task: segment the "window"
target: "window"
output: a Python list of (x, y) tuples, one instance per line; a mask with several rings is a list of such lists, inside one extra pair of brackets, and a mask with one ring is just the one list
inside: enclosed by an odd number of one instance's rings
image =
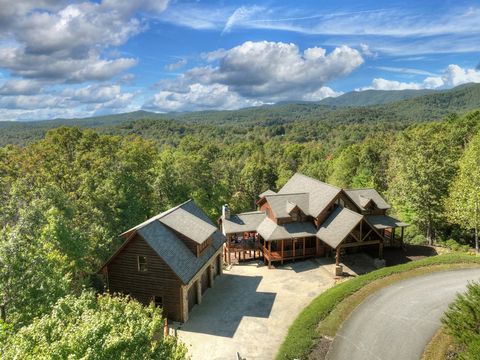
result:
[(212, 238), (210, 237), (201, 244), (199, 245), (197, 245), (197, 256), (198, 256), (203, 253), (204, 250), (208, 248), (208, 247), (212, 242)]
[(299, 215), (297, 211), (295, 211), (291, 213), (292, 222), (293, 221), (298, 221)]
[(142, 272), (146, 272), (147, 270), (147, 257), (145, 256), (138, 256), (137, 259), (138, 271)]
[(163, 307), (163, 297), (161, 296), (154, 296), (154, 302), (156, 307)]

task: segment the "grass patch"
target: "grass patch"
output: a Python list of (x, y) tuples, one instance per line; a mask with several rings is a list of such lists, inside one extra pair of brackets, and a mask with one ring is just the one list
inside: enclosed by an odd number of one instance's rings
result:
[[(321, 332), (333, 336), (340, 325), (350, 312), (370, 294), (377, 289), (377, 285), (372, 284), (370, 288), (361, 289), (379, 279), (386, 281), (383, 286), (402, 279), (401, 273), (415, 271), (416, 276), (428, 272), (461, 267), (471, 265), (480, 264), (479, 256), (456, 253), (449, 253), (391, 267), (386, 267), (341, 283), (327, 290), (312, 301), (299, 315), (290, 327), (286, 338), (280, 348), (276, 358), (278, 360), (306, 359), (321, 335), (318, 324), (332, 314), (331, 318), (320, 326)], [(336, 308), (342, 301), (354, 294), (356, 296)], [(394, 276), (389, 280), (384, 278)]]
[(455, 342), (452, 336), (447, 333), (445, 327), (441, 327), (433, 337), (432, 339), (425, 349), (422, 360), (442, 360), (446, 359), (449, 351), (455, 346)]

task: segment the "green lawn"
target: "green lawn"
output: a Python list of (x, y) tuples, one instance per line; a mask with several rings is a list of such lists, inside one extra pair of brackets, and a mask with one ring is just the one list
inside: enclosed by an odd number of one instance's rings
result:
[[(473, 255), (453, 253), (436, 256), (392, 267), (383, 268), (341, 283), (331, 288), (313, 300), (300, 314), (290, 327), (287, 336), (279, 350), (276, 360), (306, 359), (323, 332), (333, 336), (341, 323), (355, 307), (370, 293), (377, 290), (379, 286), (370, 286), (369, 291), (365, 291), (362, 296), (353, 297), (347, 301), (350, 296), (355, 294), (367, 285), (381, 279), (385, 286), (394, 281), (402, 279), (406, 276), (396, 276), (389, 281), (384, 278), (411, 271), (412, 276), (432, 271), (443, 270), (476, 264), (480, 264), (480, 257)], [(326, 325), (320, 326), (318, 325), (332, 314), (332, 318), (329, 318)], [(340, 311), (333, 312), (340, 303), (343, 303)]]

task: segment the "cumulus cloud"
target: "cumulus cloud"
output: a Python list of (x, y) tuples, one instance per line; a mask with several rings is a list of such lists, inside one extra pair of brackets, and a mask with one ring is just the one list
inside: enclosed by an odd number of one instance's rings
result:
[(29, 95), (34, 94), (40, 92), (42, 88), (42, 84), (39, 82), (34, 80), (18, 79), (12, 79), (14, 80), (9, 80), (4, 83), (0, 86), (0, 95), (6, 96), (19, 95)]
[[(136, 64), (136, 59), (121, 57), (113, 59), (102, 58), (102, 54), (105, 49), (118, 46), (124, 43), (143, 29), (144, 25), (135, 15), (135, 11), (141, 6), (150, 6), (148, 1), (139, 2), (105, 1), (98, 3), (86, 2), (70, 4), (55, 11), (51, 10), (58, 8), (60, 2), (43, 2), (44, 7), (36, 6), (15, 7), (13, 11), (20, 14), (16, 20), (9, 22), (7, 32), (13, 41), (13, 45), (3, 47), (0, 56), (0, 67), (8, 69), (15, 76), (49, 79), (61, 82), (81, 82), (89, 80), (103, 80), (111, 78)], [(166, 5), (166, 1), (158, 1), (156, 5), (160, 11)]]
[(330, 97), (337, 97), (343, 94), (343, 92), (338, 92), (326, 86), (324, 86), (319, 89), (313, 92), (305, 94), (302, 98), (302, 100), (309, 101), (319, 101), (325, 98)]
[(144, 107), (147, 109), (158, 110), (166, 112), (171, 111), (189, 111), (198, 110), (221, 109), (227, 110), (236, 109), (249, 106), (256, 106), (264, 104), (261, 101), (249, 99), (245, 99), (236, 93), (229, 90), (228, 86), (220, 84), (203, 85), (198, 83), (187, 85), (186, 91), (181, 91), (163, 90), (154, 95), (154, 97), (147, 102)]
[(467, 83), (480, 83), (480, 71), (476, 69), (466, 69), (454, 64), (450, 64), (444, 71), (442, 75), (438, 76), (432, 76), (426, 77), (422, 82), (403, 82), (379, 78), (375, 78), (370, 86), (364, 87), (356, 90), (368, 90), (372, 89), (377, 90), (394, 90), (417, 89), (443, 89), (450, 88)]
[[(0, 102), (0, 107), (11, 110), (9, 113), (18, 114), (12, 110), (28, 111), (29, 116), (39, 109), (59, 109), (74, 108), (81, 114), (90, 113), (100, 109), (126, 106), (126, 102), (132, 99), (133, 94), (122, 92), (119, 85), (105, 84), (137, 64), (138, 59), (122, 55), (117, 48), (139, 33), (145, 30), (147, 25), (140, 13), (145, 12), (152, 15), (165, 11), (169, 0), (120, 0), (84, 1), (73, 2), (65, 0), (0, 0), (0, 68), (9, 74), (9, 80), (0, 85), (0, 95), (4, 96)], [(79, 89), (78, 84), (91, 84)], [(120, 78), (119, 83), (127, 81)]]
[[(228, 50), (221, 49), (204, 55), (211, 65), (190, 69), (173, 81), (162, 82), (156, 85), (160, 90), (153, 99), (149, 100), (145, 107), (166, 111), (168, 109), (182, 110), (196, 108), (221, 108), (226, 109), (289, 100), (309, 100), (316, 101), (329, 96), (335, 96), (340, 94), (325, 86), (327, 82), (349, 74), (363, 63), (363, 59), (359, 51), (346, 46), (339, 47), (327, 54), (325, 49), (317, 47), (307, 48), (302, 53), (296, 44), (277, 42), (247, 42)], [(215, 104), (217, 100), (207, 101), (209, 94), (214, 99), (224, 97), (224, 103)]]

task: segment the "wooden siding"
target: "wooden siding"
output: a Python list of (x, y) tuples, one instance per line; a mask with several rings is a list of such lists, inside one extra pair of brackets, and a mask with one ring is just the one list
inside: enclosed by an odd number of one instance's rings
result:
[[(110, 293), (121, 293), (128, 294), (139, 301), (144, 304), (149, 304), (154, 296), (163, 296), (164, 312), (165, 316), (176, 321), (181, 321), (182, 306), (181, 301), (181, 282), (175, 274), (170, 268), (140, 236), (136, 235), (117, 255), (108, 265), (108, 284)], [(147, 272), (141, 272), (137, 270), (137, 256), (147, 256)]]

